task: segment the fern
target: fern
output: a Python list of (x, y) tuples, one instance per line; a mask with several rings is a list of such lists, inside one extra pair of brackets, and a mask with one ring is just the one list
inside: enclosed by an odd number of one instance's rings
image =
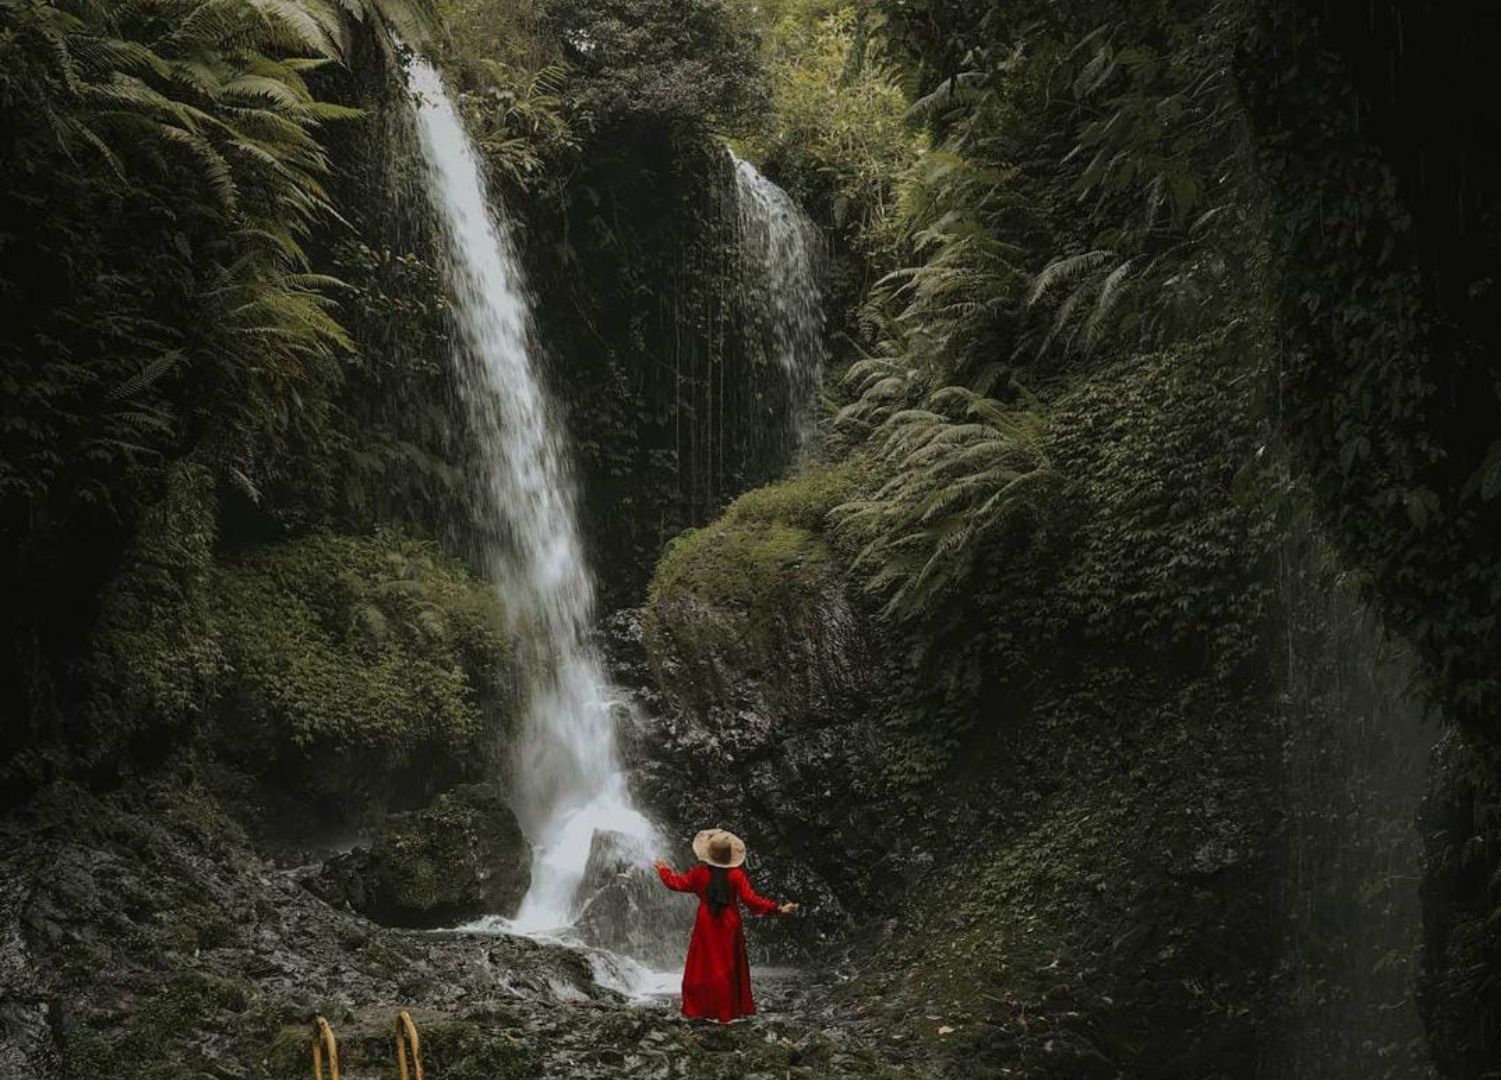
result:
[[(857, 549), (852, 568), (865, 577), (866, 589), (883, 599), (883, 615), (900, 620), (925, 616), (973, 580), (978, 558), (999, 538), (1043, 512), (1045, 503), (1059, 491), (1062, 482), (1042, 451), (1043, 422), (1036, 413), (1014, 409), (962, 387), (949, 386), (928, 395), (921, 407), (891, 411), (873, 432), (868, 446), (877, 471), (888, 477), (870, 497), (842, 504), (832, 513), (839, 534)], [(889, 393), (888, 375), (867, 383), (867, 392)]]
[[(9, 246), (0, 289), (12, 327), (0, 340), (0, 358), (15, 388), (0, 406), (0, 483), (28, 498), (45, 498), (69, 459), (88, 463), (69, 489), (128, 522), (168, 456), (204, 440), (228, 477), (256, 475), (268, 447), (328, 408), (325, 390), (340, 378), (332, 359), (351, 342), (334, 314), (335, 280), (310, 273), (304, 243), (319, 223), (334, 220), (322, 181), (328, 170), (322, 127), (360, 114), (316, 98), (306, 80), (319, 65), (348, 57), (357, 24), (376, 36), (422, 38), (429, 7), (400, 0), (125, 0), (104, 4), (81, 0), (0, 0), (0, 124), (7, 132), (7, 158), (0, 166), (0, 196), (15, 206), (48, 207), (21, 247)], [(12, 268), (33, 263), (68, 268), (69, 288), (44, 292)]]
[(1079, 65), (1067, 84), (1081, 117), (1074, 143), (1059, 159), (1059, 179), (1072, 190), (1083, 212), (1079, 234), (1087, 250), (1058, 253), (1038, 273), (1030, 290), (1028, 306), (1053, 307), (1043, 351), (1062, 341), (1064, 349), (1100, 347), (1116, 329), (1156, 342), (1220, 315), (1204, 302), (1233, 269), (1210, 254), (1227, 230), (1245, 227), (1248, 200), (1237, 179), (1253, 172), (1236, 164), (1246, 145), (1231, 69), (1240, 11), (1221, 0), (1204, 20), (1209, 32), (1197, 33), (1186, 47), (1165, 53), (1106, 27), (1084, 37), (1067, 56), (1065, 62)]

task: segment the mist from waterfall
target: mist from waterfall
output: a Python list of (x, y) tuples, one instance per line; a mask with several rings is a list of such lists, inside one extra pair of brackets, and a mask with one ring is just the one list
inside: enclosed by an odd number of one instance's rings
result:
[(1256, 1075), (1270, 1080), (1432, 1080), (1434, 1074), (1415, 997), (1423, 921), (1419, 889), (1423, 852), (1416, 819), (1436, 731), (1410, 688), (1417, 662), (1409, 649), (1387, 638), (1377, 619), (1334, 571), (1332, 554), (1306, 525), (1285, 541), (1278, 562), (1277, 593), (1287, 626), (1275, 660), (1279, 670), (1282, 767), (1283, 859), (1273, 899), (1280, 923), (1279, 997), (1285, 1002), (1283, 1014), (1268, 1036)]
[(456, 331), (454, 361), (457, 390), (481, 454), (474, 481), (484, 526), (483, 555), (487, 574), (501, 592), (521, 655), (525, 720), (513, 760), (513, 805), (535, 852), (531, 885), (512, 926), (533, 931), (570, 925), (579, 914), (579, 891), (597, 831), (620, 834), (644, 855), (657, 847), (653, 827), (632, 805), (617, 753), (612, 707), (618, 696), (591, 641), (595, 594), (579, 531), (576, 486), (563, 440), (563, 428), (540, 379), (528, 292), (507, 222), (485, 188), (479, 159), (437, 71), (422, 58), (412, 58), (407, 77), (430, 199), (439, 221)]
[(823, 243), (820, 231), (789, 195), (750, 164), (731, 152), (735, 174), (741, 272), (747, 304), (747, 332), (760, 337), (764, 349), (784, 373), (787, 384), (788, 450), (794, 456), (807, 449), (814, 430), (812, 409), (826, 355), (825, 322), (821, 282)]

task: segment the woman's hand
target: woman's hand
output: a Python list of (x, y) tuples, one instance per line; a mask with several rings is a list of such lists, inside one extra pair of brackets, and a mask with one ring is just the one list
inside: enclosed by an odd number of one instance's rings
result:
[(667, 863), (663, 858), (659, 857), (655, 859), (654, 864), (655, 868), (659, 870), (670, 869)]
[(799, 908), (799, 904), (790, 902), (779, 904), (778, 910), (781, 915), (790, 915), (796, 912)]

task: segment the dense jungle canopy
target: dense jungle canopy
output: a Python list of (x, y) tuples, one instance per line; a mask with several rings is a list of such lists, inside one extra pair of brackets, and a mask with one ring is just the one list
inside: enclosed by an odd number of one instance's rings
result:
[[(1501, 1056), (1501, 114), (1490, 68), (1501, 39), (1494, 3), (1275, 0), (0, 0), (0, 1079), (305, 1076), (309, 1020), (334, 1020), (351, 1078), (389, 1075), (390, 1015), (412, 1008), (433, 1077), (1021, 1077), (1063, 1080), (1483, 1080)], [(549, 849), (536, 799), (552, 780), (538, 703), (579, 662), (603, 740), (592, 746), (673, 858), (707, 824), (747, 837), (758, 889), (803, 902), (799, 916), (751, 929), (764, 1016), (724, 1030), (687, 1027), (642, 973), (678, 965), (691, 909), (663, 905), (623, 824), (588, 833), (567, 935), (511, 932)], [(472, 155), (491, 217), (460, 234), (453, 188)], [(508, 276), (515, 302), (464, 286), (464, 252), (478, 250)], [(466, 140), (435, 143), (432, 110), (452, 100)], [(506, 330), (513, 367), (488, 366), (481, 326)], [(547, 466), (530, 488), (504, 470), (520, 446)], [(527, 542), (575, 574), (548, 586)], [(540, 401), (520, 432), (508, 396)], [(424, 95), (412, 71), (430, 61), (442, 82)]]

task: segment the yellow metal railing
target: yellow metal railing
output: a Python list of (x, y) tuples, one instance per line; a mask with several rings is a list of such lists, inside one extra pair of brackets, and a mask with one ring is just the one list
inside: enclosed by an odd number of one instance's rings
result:
[(318, 1015), (313, 1022), (312, 1051), (313, 1070), (315, 1080), (325, 1080), (324, 1070), (326, 1057), (329, 1073), (327, 1080), (340, 1080), (340, 1073), (337, 1044), (332, 1028), (324, 1017)]
[[(395, 1043), (400, 1080), (426, 1080), (421, 1057), (420, 1037), (409, 1012), (401, 1011), (395, 1019)], [(311, 1050), (314, 1080), (340, 1080), (340, 1068), (336, 1038), (329, 1022), (321, 1015), (314, 1019), (312, 1026)]]
[[(401, 1011), (396, 1018), (396, 1045), (400, 1080), (425, 1080), (425, 1076), (420, 1053), (420, 1041), (417, 1030), (408, 1011)], [(408, 1072), (408, 1056), (409, 1052), (413, 1072)]]

